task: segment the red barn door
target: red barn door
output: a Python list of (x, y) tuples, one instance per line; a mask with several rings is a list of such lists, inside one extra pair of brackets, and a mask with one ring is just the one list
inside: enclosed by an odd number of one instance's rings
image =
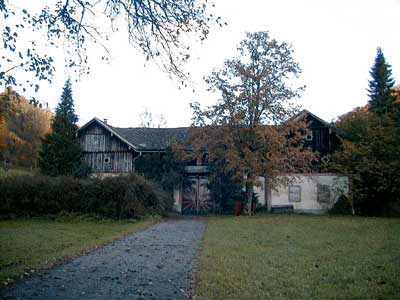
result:
[(207, 177), (203, 176), (191, 176), (187, 179), (189, 179), (189, 184), (185, 187), (183, 191), (182, 208), (182, 214), (206, 214), (210, 212), (213, 206), (209, 196), (209, 192), (207, 187), (208, 181)]

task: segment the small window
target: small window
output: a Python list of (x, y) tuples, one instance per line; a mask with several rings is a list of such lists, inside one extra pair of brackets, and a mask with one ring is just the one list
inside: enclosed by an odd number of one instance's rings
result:
[(308, 141), (312, 141), (313, 139), (313, 132), (310, 130), (308, 130), (305, 136), (305, 140)]
[(319, 184), (317, 186), (317, 201), (321, 203), (329, 203), (331, 194), (330, 187), (329, 185)]
[(109, 163), (110, 162), (110, 158), (109, 157), (105, 157), (104, 159), (104, 163)]
[(329, 161), (329, 157), (327, 156), (323, 156), (321, 159), (322, 162), (324, 163), (328, 163)]
[(299, 185), (289, 185), (289, 188), (288, 192), (289, 202), (301, 202), (301, 186)]

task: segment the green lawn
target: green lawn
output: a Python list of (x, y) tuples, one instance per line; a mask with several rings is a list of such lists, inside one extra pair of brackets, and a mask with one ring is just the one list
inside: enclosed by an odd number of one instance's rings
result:
[(196, 300), (203, 299), (400, 299), (400, 219), (290, 215), (265, 215), (257, 217), (230, 217), (209, 219), (208, 226), (203, 243), (196, 292)]
[(118, 221), (104, 220), (100, 221), (92, 220), (70, 219), (58, 220), (54, 221), (49, 219), (26, 219), (0, 220), (0, 287), (3, 285), (25, 273), (29, 273), (38, 269), (50, 266), (68, 256), (78, 254), (84, 251), (95, 247), (113, 239), (121, 237), (125, 234), (141, 230), (154, 223), (156, 220), (130, 221)]

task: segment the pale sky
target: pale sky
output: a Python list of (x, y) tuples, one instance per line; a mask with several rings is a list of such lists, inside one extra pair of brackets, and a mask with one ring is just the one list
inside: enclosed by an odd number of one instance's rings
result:
[[(165, 73), (145, 61), (144, 57), (131, 47), (125, 39), (116, 35), (112, 38), (111, 53), (112, 58), (109, 65), (97, 60), (93, 62), (91, 74), (80, 78), (79, 82), (73, 84), (74, 99), (81, 126), (94, 117), (109, 119), (110, 125), (124, 127), (134, 127), (139, 125), (139, 114), (146, 108), (155, 116), (163, 114), (169, 127), (189, 126), (192, 114), (188, 103), (197, 101), (204, 105), (211, 105), (220, 96), (205, 91), (206, 87), (202, 80), (203, 76), (210, 74), (213, 68), (220, 68), (224, 60), (232, 57), (239, 41), (244, 38), (244, 32), (267, 30), (272, 38), (292, 44), (295, 59), (299, 62), (303, 72), (295, 85), (305, 84), (307, 88), (298, 102), (304, 108), (329, 121), (368, 101), (366, 89), (370, 78), (369, 71), (373, 63), (378, 45), (382, 48), (386, 59), (391, 64), (396, 84), (400, 84), (400, 0), (338, 0), (334, 1), (312, 0), (249, 0), (245, 1), (215, 0), (215, 13), (221, 16), (229, 25), (222, 28), (216, 26), (212, 28), (208, 39), (201, 45), (196, 45), (191, 60), (186, 68), (192, 75), (192, 82), (187, 89), (179, 89), (179, 83), (171, 80)], [(29, 97), (34, 96), (54, 108), (59, 100), (63, 85), (69, 74), (68, 71), (58, 69), (52, 85), (42, 84), (38, 95), (25, 95)]]

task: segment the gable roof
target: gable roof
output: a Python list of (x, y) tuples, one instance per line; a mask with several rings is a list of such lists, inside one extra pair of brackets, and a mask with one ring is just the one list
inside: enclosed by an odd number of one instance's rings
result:
[[(188, 140), (190, 127), (172, 128), (145, 128), (141, 127), (133, 128), (126, 128), (114, 127), (95, 117), (90, 121), (80, 128), (78, 130), (78, 135), (85, 131), (88, 127), (95, 123), (99, 124), (104, 129), (109, 132), (132, 149), (141, 152), (160, 152), (165, 151), (166, 148), (175, 142), (182, 144), (186, 143)], [(305, 120), (307, 117), (311, 116), (326, 126), (333, 129), (331, 124), (318, 117), (307, 110), (304, 110), (287, 120), (285, 123), (293, 121)]]
[(104, 129), (114, 135), (130, 147), (137, 151), (149, 152), (156, 151), (156, 152), (163, 151), (170, 145), (175, 142), (182, 143), (186, 141), (189, 135), (189, 127), (175, 128), (124, 128), (114, 127), (104, 122), (97, 118), (93, 118), (93, 119), (80, 128), (78, 130), (78, 135), (85, 131), (90, 126), (95, 123), (99, 124)]
[(325, 121), (309, 111), (305, 109), (300, 112), (287, 120), (285, 123), (287, 123), (293, 121), (297, 121), (304, 120), (309, 116), (310, 116), (322, 123), (324, 125), (328, 127), (332, 127), (333, 126), (329, 123)]
[(77, 130), (77, 134), (78, 136), (83, 132), (89, 127), (93, 124), (95, 123), (99, 124), (102, 128), (114, 135), (130, 147), (136, 150), (137, 150), (137, 147), (126, 139), (113, 129), (113, 127), (104, 122), (99, 119), (95, 117), (83, 126)]

